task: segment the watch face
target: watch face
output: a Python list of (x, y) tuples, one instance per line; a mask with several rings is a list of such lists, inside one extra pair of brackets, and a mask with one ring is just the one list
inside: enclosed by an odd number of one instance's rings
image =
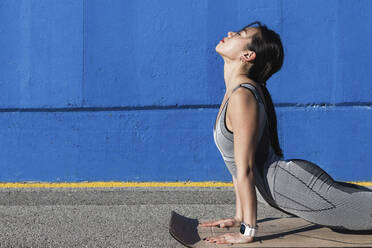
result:
[(241, 234), (244, 234), (245, 230), (245, 225), (243, 224), (241, 224), (240, 231)]

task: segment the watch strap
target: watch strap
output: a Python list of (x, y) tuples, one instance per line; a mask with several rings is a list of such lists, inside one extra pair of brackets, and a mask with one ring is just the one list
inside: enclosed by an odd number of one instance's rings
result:
[(241, 226), (240, 233), (244, 235), (245, 236), (251, 236), (251, 237), (255, 236), (258, 228), (258, 225), (257, 225), (253, 227), (252, 228), (249, 224), (245, 224), (243, 221), (241, 224)]

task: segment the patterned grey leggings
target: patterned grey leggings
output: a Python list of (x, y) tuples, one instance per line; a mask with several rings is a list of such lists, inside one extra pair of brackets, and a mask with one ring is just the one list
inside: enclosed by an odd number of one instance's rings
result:
[[(309, 161), (300, 159), (289, 159), (277, 161), (268, 167), (264, 174), (266, 178), (265, 183), (265, 187), (274, 201), (278, 209), (290, 214), (295, 215), (313, 223), (332, 228), (333, 230), (348, 231), (372, 230), (372, 190), (367, 187), (336, 181), (322, 169), (317, 165)], [(260, 195), (256, 187), (258, 201), (268, 204), (264, 199), (267, 198)]]

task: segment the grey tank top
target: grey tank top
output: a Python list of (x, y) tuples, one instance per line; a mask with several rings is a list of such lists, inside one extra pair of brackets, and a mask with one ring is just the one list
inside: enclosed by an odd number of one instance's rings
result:
[(243, 87), (251, 91), (254, 95), (259, 104), (259, 125), (258, 136), (255, 155), (255, 166), (252, 167), (255, 175), (255, 185), (261, 196), (268, 204), (275, 208), (279, 209), (272, 196), (268, 180), (273, 181), (275, 177), (271, 175), (273, 170), (274, 172), (278, 162), (282, 161), (282, 157), (277, 155), (274, 151), (270, 143), (270, 139), (267, 116), (264, 103), (255, 86), (249, 83), (243, 83), (234, 88), (225, 103), (221, 111), (220, 116), (217, 116), (213, 131), (214, 141), (221, 154), (224, 161), (229, 171), (233, 177), (237, 178), (237, 169), (234, 157), (234, 142), (233, 133), (226, 127), (226, 110), (229, 99), (235, 90), (241, 87)]

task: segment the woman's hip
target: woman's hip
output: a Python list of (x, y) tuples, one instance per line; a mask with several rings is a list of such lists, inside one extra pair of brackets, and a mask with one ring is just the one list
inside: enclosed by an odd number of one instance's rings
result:
[(278, 206), (285, 207), (289, 209), (304, 211), (316, 211), (334, 208), (335, 206), (329, 198), (329, 190), (331, 190), (334, 183), (333, 178), (317, 165), (309, 161), (300, 159), (279, 160), (273, 168), (268, 168), (268, 175), (271, 180), (268, 180), (269, 186), (274, 199)]

